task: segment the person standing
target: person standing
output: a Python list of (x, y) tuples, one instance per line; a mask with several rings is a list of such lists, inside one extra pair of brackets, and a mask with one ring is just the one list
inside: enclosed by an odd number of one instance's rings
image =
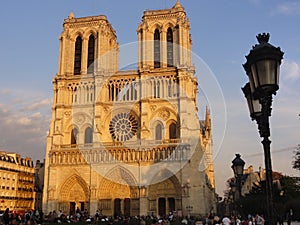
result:
[(293, 213), (292, 209), (290, 209), (287, 214), (287, 224), (290, 225), (291, 225)]
[(231, 220), (228, 218), (230, 217), (224, 216), (222, 220), (222, 224), (225, 225), (230, 225), (231, 224)]
[(3, 219), (4, 225), (9, 225), (10, 220), (9, 209), (10, 208), (6, 208), (6, 209), (3, 215)]
[(255, 221), (256, 221), (256, 225), (264, 225), (265, 220), (264, 219), (263, 217), (258, 214), (256, 214)]

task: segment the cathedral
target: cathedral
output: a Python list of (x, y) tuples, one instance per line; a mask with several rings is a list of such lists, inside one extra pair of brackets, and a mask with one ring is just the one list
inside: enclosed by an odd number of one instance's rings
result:
[(210, 114), (208, 108), (204, 119), (200, 120), (198, 115), (197, 92), (198, 83), (192, 61), (190, 23), (183, 6), (178, 0), (172, 8), (157, 10), (146, 10), (137, 28), (136, 62), (120, 69), (120, 55), (129, 53), (123, 52), (117, 41), (116, 32), (104, 15), (77, 18), (72, 11), (64, 21), (60, 41), (58, 71), (53, 80), (53, 89), (54, 93), (50, 129), (47, 138), (43, 203), (43, 210), (47, 215), (50, 211), (59, 210), (68, 215), (78, 210), (86, 210), (93, 216), (98, 209), (106, 216), (125, 216), (148, 215), (164, 216), (172, 213), (181, 216), (195, 216), (206, 215), (216, 209), (216, 199), (213, 162), (212, 161), (212, 128)]

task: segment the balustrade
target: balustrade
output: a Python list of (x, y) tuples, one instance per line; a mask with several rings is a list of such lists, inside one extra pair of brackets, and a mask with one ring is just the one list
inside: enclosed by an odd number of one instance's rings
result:
[(154, 163), (162, 161), (184, 161), (189, 160), (191, 152), (190, 144), (186, 143), (182, 143), (178, 140), (164, 140), (159, 143), (148, 141), (146, 146), (145, 140), (143, 145), (135, 143), (127, 144), (124, 146), (120, 143), (105, 143), (101, 147), (98, 143), (85, 145), (69, 145), (53, 146), (53, 147), (50, 153), (50, 164), (54, 165), (57, 164), (64, 165), (73, 164), (84, 164), (89, 163), (93, 164), (98, 163), (116, 163), (120, 162), (127, 163), (150, 162)]

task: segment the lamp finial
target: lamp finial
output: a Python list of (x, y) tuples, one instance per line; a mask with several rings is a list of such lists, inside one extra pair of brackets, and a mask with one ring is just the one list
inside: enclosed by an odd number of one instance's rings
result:
[(270, 34), (268, 33), (261, 33), (256, 36), (256, 37), (258, 41), (260, 44), (264, 43), (268, 43), (270, 36)]

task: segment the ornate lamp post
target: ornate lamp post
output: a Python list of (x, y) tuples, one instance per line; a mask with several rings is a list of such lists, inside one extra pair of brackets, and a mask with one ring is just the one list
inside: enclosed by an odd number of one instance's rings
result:
[(241, 179), (244, 171), (244, 167), (245, 163), (241, 158), (241, 156), (240, 154), (236, 154), (236, 158), (232, 161), (232, 165), (231, 167), (233, 170), (235, 176), (236, 182), (236, 186), (238, 190), (238, 198), (242, 197), (241, 196)]
[(188, 212), (188, 219), (190, 219), (190, 214), (193, 209), (193, 206), (189, 205), (187, 206), (186, 207), (186, 208)]
[(230, 184), (230, 188), (231, 194), (230, 192), (230, 197), (232, 197), (232, 208), (231, 212), (233, 212), (230, 214), (235, 216), (236, 214), (236, 196), (235, 198), (236, 194), (236, 182), (231, 181)]
[(278, 81), (279, 83), (279, 74), (281, 61), (284, 53), (280, 49), (279, 47), (275, 47), (268, 43), (270, 37), (269, 33), (263, 33), (256, 36), (259, 43), (254, 46), (246, 58), (247, 60), (243, 66), (249, 79), (249, 82), (242, 89), (247, 100), (251, 118), (257, 122), (260, 135), (263, 139), (262, 142), (264, 150), (264, 154), (266, 171), (266, 182), (267, 204), (267, 208), (269, 223), (271, 225), (275, 225), (273, 205), (272, 169), (270, 149), (270, 145), (271, 141), (269, 139), (270, 135), (269, 120), (271, 113), (272, 96), (279, 88)]

